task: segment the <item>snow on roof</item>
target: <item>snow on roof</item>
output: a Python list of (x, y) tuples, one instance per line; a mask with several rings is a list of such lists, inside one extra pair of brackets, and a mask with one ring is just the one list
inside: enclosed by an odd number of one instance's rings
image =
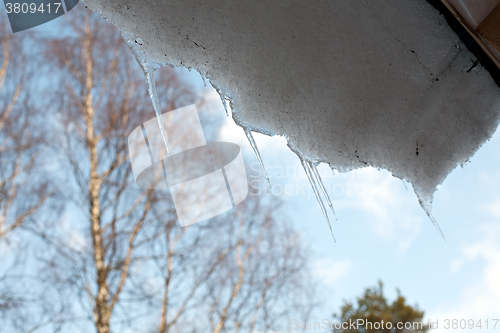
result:
[(475, 56), (469, 52), (436, 9), (423, 0), (403, 1), (397, 0), (317, 1), (293, 0), (242, 0), (236, 1), (202, 0), (167, 1), (163, 0), (86, 0), (87, 5), (116, 25), (136, 46), (136, 50), (146, 61), (193, 68), (209, 79), (223, 97), (231, 101), (235, 121), (249, 129), (266, 134), (286, 136), (291, 146), (303, 158), (311, 162), (326, 162), (334, 169), (343, 170), (369, 166), (385, 168), (395, 176), (411, 182), (422, 205), (430, 215), (432, 196), (437, 187), (456, 166), (465, 163), (495, 131), (500, 119), (500, 90), (487, 71), (480, 66), (474, 66)]

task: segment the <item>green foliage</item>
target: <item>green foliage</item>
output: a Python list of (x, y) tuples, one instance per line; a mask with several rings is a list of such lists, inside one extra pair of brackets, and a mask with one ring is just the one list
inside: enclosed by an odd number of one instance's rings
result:
[[(333, 330), (334, 333), (401, 333), (405, 332), (426, 333), (429, 329), (427, 325), (422, 322), (424, 311), (420, 311), (417, 306), (413, 307), (407, 304), (404, 296), (397, 289), (397, 297), (390, 305), (383, 293), (383, 284), (380, 280), (377, 287), (367, 288), (362, 296), (357, 298), (357, 304), (345, 301), (341, 309), (341, 314), (334, 314), (334, 318), (339, 322)], [(352, 323), (353, 322), (360, 323), (360, 325), (353, 326), (353, 325), (344, 324), (344, 327), (340, 328), (340, 323)]]

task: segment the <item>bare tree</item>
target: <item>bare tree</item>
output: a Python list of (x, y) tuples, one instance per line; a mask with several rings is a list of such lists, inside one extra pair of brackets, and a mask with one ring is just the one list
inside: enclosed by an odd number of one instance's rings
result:
[(36, 61), (25, 61), (31, 58), (25, 48), (27, 43), (33, 43), (32, 35), (24, 33), (13, 36), (2, 21), (0, 25), (0, 206), (0, 323), (0, 331), (22, 330), (22, 327), (34, 328), (55, 317), (51, 307), (42, 300), (48, 291), (55, 292), (48, 287), (41, 287), (31, 269), (30, 255), (31, 243), (24, 238), (28, 235), (22, 231), (48, 210), (56, 213), (57, 207), (53, 201), (57, 190), (45, 171), (48, 167), (47, 148), (48, 137), (45, 131), (43, 113), (44, 109), (34, 85), (39, 78), (36, 72)]
[[(106, 333), (114, 331), (153, 332), (252, 332), (258, 329), (266, 330), (279, 326), (278, 320), (286, 317), (292, 311), (309, 311), (314, 299), (312, 280), (307, 277), (307, 254), (296, 232), (277, 213), (277, 203), (257, 197), (249, 197), (234, 209), (208, 221), (181, 228), (169, 191), (143, 190), (135, 185), (128, 154), (127, 137), (136, 128), (154, 116), (143, 77), (128, 48), (115, 29), (100, 18), (82, 8), (66, 15), (73, 32), (64, 38), (45, 40), (47, 64), (58, 89), (48, 90), (54, 109), (53, 130), (55, 134), (52, 146), (60, 173), (54, 180), (61, 190), (58, 198), (65, 208), (63, 212), (53, 211), (33, 221), (27, 228), (42, 241), (34, 255), (38, 264), (34, 284), (51, 286), (58, 292), (46, 302), (59, 310), (56, 315), (23, 331), (32, 331), (51, 326), (53, 331), (60, 330)], [(191, 104), (196, 101), (196, 91), (179, 78), (176, 70), (167, 67), (158, 72), (157, 81), (164, 113)]]
[(279, 321), (295, 310), (299, 312), (312, 306), (315, 298), (313, 285), (307, 271), (307, 254), (296, 232), (273, 212), (278, 206), (274, 203), (267, 203), (257, 197), (249, 197), (234, 210), (209, 221), (182, 228), (178, 224), (172, 212), (168, 213), (162, 205), (156, 205), (153, 209), (158, 217), (155, 223), (143, 230), (148, 234), (148, 257), (153, 258), (152, 262), (143, 264), (144, 273), (130, 276), (136, 288), (131, 290), (137, 298), (150, 299), (150, 332), (206, 332), (210, 326), (210, 332), (223, 332), (232, 331), (251, 332), (258, 328), (280, 326)]
[[(4, 23), (0, 29), (1, 64), (0, 73), (0, 241), (4, 241), (8, 233), (20, 227), (31, 216), (38, 210), (52, 193), (49, 189), (39, 170), (44, 138), (41, 131), (36, 128), (36, 123), (39, 119), (37, 113), (39, 109), (34, 106), (34, 97), (26, 87), (29, 74), (29, 66), (23, 63), (22, 38), (15, 38), (6, 31)], [(15, 57), (11, 56), (14, 51)]]
[(223, 265), (208, 283), (208, 298), (207, 302), (210, 306), (209, 316), (211, 332), (240, 332), (267, 331), (271, 329), (283, 329), (283, 319), (288, 320), (291, 315), (303, 315), (316, 306), (314, 284), (307, 281), (314, 281), (309, 275), (307, 259), (308, 254), (295, 230), (275, 213), (276, 204), (264, 203), (262, 198), (251, 197), (241, 208), (236, 210), (232, 226), (229, 231), (233, 245)]
[[(143, 122), (148, 106), (144, 89), (136, 89), (141, 82), (136, 72), (131, 70), (130, 57), (123, 57), (128, 47), (113, 28), (85, 9), (73, 14), (70, 22), (73, 35), (67, 38), (49, 41), (47, 52), (59, 70), (64, 89), (64, 97), (58, 107), (61, 111), (59, 122), (63, 132), (59, 140), (60, 155), (71, 175), (62, 194), (67, 200), (67, 210), (71, 216), (68, 230), (63, 230), (59, 224), (52, 230), (37, 231), (52, 247), (55, 256), (47, 262), (53, 269), (46, 278), (53, 279), (63, 287), (72, 286), (85, 291), (89, 303), (83, 302), (82, 309), (89, 312), (98, 333), (110, 332), (111, 319), (127, 281), (131, 264), (135, 260), (134, 251), (140, 246), (138, 236), (143, 225), (147, 223), (152, 203), (156, 201), (154, 191), (141, 191), (131, 184), (131, 170), (128, 160), (127, 137), (132, 130)], [(82, 312), (73, 309), (78, 319)], [(73, 239), (66, 234), (69, 230)], [(77, 237), (82, 243), (75, 243)]]

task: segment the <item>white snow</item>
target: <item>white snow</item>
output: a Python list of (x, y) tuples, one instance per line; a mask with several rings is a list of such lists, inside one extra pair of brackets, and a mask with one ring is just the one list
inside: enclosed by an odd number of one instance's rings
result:
[(303, 0), (241, 0), (237, 1), (203, 0), (168, 1), (164, 0), (86, 0), (87, 5), (117, 26), (130, 41), (138, 41), (134, 47), (145, 61), (196, 69), (216, 87), (223, 100), (230, 100), (234, 120), (249, 131), (284, 135), (311, 163), (326, 162), (333, 169), (343, 170), (371, 166), (388, 169), (394, 176), (411, 182), (422, 206), (430, 216), (432, 196), (436, 188), (455, 167), (466, 162), (495, 131), (499, 123), (500, 91), (488, 73), (479, 66), (469, 70), (476, 59), (464, 46), (436, 10), (424, 0), (360, 0), (356, 1), (326, 0), (307, 1)]

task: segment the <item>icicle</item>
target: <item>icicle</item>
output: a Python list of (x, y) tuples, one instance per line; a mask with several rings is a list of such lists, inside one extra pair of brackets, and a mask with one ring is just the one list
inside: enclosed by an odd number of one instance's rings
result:
[(304, 169), (315, 194), (319, 204), (320, 204), (322, 211), (325, 217), (331, 232), (334, 242), (336, 242), (331, 225), (330, 220), (329, 220), (325, 206), (322, 200), (319, 192), (310, 166), (307, 161), (299, 156), (301, 162)]
[(432, 208), (431, 201), (427, 200), (423, 200), (418, 193), (416, 193), (419, 200), (419, 203), (426, 213), (429, 218), (432, 222), (444, 241), (446, 241), (445, 237), (439, 225), (433, 216), (432, 217), (431, 210)]
[(326, 198), (327, 202), (331, 209), (336, 221), (338, 220), (332, 203), (327, 192), (323, 182), (315, 164), (311, 162), (309, 162), (309, 165), (313, 172), (315, 177), (318, 182), (323, 193)]
[(220, 93), (219, 94), (219, 95), (221, 99), (224, 109), (226, 113), (226, 116), (230, 116), (229, 115), (226, 103), (226, 99), (224, 95)]
[(164, 127), (161, 118), (162, 114), (158, 96), (157, 93), (154, 76), (154, 69), (150, 68), (149, 66), (145, 65), (143, 69), (146, 76), (146, 80), (148, 84), (148, 88), (149, 94), (153, 104), (154, 111), (155, 111), (161, 135), (163, 139), (166, 149), (167, 153), (171, 153), (170, 152)]
[(205, 77), (202, 75), (201, 75), (204, 85), (204, 87), (207, 87), (207, 85)]
[(262, 169), (264, 173), (266, 179), (270, 187), (272, 187), (270, 180), (268, 176), (265, 168), (259, 151), (257, 145), (249, 128), (245, 126), (243, 126), (243, 128), (251, 146), (255, 153)]
[(439, 225), (435, 219), (429, 211), (427, 211), (424, 207), (424, 210), (428, 216), (443, 239), (445, 241), (446, 241), (445, 237)]
[(148, 85), (148, 92), (153, 105), (162, 138), (164, 142), (167, 153), (171, 153), (170, 152), (164, 127), (161, 121), (161, 109), (159, 99), (157, 93), (154, 76), (154, 72), (157, 68), (154, 68), (145, 61), (138, 53), (130, 39), (126, 39), (128, 44), (131, 49), (134, 56), (144, 73), (146, 81)]
[(404, 180), (402, 178), (401, 180), (404, 186), (406, 191), (408, 191), (408, 188)]
[(432, 222), (439, 233), (445, 242), (446, 242), (446, 239), (439, 225), (432, 215), (431, 213), (426, 211), (427, 214), (429, 218)]

